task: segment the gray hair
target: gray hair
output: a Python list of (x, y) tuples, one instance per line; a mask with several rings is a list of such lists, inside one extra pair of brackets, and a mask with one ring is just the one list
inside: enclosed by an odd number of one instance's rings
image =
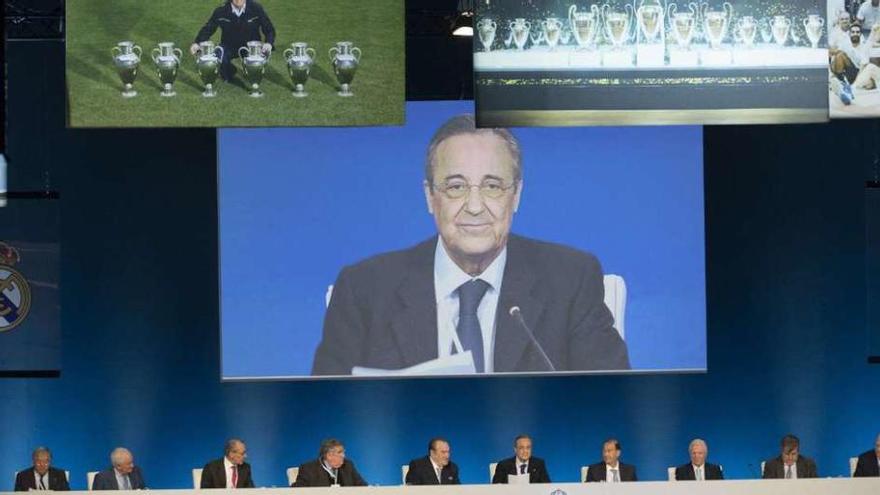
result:
[(45, 454), (51, 459), (52, 455), (50, 450), (46, 447), (42, 446), (38, 446), (40, 447), (35, 448), (32, 453), (32, 459), (34, 459), (40, 455), (41, 454)]
[(322, 459), (332, 450), (334, 450), (337, 448), (345, 448), (342, 442), (338, 440), (333, 438), (329, 438), (322, 441), (319, 450), (319, 458)]
[(111, 465), (116, 466), (123, 463), (126, 457), (134, 459), (131, 453), (128, 449), (122, 447), (118, 447), (112, 451), (110, 455)]
[(699, 438), (695, 438), (697, 439), (694, 439), (689, 443), (688, 452), (691, 452), (694, 446), (699, 445), (701, 445), (708, 450), (708, 447), (705, 441)]
[(226, 441), (224, 449), (224, 454), (229, 454), (235, 447), (235, 446), (239, 444), (244, 445), (243, 441), (237, 438), (230, 438), (230, 439)]
[(477, 128), (473, 114), (462, 114), (449, 119), (436, 131), (431, 140), (428, 147), (425, 166), (425, 179), (429, 184), (433, 184), (433, 170), (437, 149), (443, 141), (458, 135), (474, 135), (489, 134), (494, 135), (502, 140), (513, 158), (513, 173), (515, 182), (519, 182), (522, 177), (522, 157), (518, 139), (506, 128)]

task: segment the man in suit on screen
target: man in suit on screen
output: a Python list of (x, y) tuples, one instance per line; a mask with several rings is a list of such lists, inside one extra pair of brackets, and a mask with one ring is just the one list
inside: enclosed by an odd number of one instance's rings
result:
[(129, 450), (120, 447), (113, 450), (110, 456), (111, 462), (111, 468), (96, 474), (92, 486), (92, 490), (141, 490), (146, 488), (143, 476), (139, 467), (134, 465), (133, 456)]
[(814, 478), (818, 477), (816, 464), (813, 460), (800, 454), (799, 449), (799, 439), (793, 435), (787, 435), (782, 439), (781, 446), (781, 455), (765, 462), (762, 478), (767, 479), (793, 479)]
[(709, 480), (724, 480), (722, 468), (718, 465), (707, 463), (708, 449), (706, 442), (701, 439), (695, 439), (690, 442), (688, 450), (691, 462), (677, 467), (675, 471), (675, 477), (677, 481), (694, 480), (698, 481)]
[(434, 438), (429, 442), (428, 455), (411, 461), (405, 480), (406, 485), (437, 485), (460, 484), (457, 465), (450, 460), (450, 445), (444, 438)]
[(614, 327), (614, 318), (604, 303), (603, 272), (596, 257), (568, 247), (524, 238), (510, 233), (513, 216), (519, 206), (523, 187), (519, 143), (507, 129), (476, 129), (472, 115), (462, 115), (449, 120), (435, 133), (428, 148), (423, 186), (428, 211), (434, 218), (438, 235), (406, 250), (379, 255), (341, 270), (325, 318), (322, 339), (315, 356), (312, 375), (349, 375), (355, 367), (395, 371), (423, 363), (432, 364), (470, 353), (471, 364), (456, 373), (533, 372), (585, 370), (621, 370), (630, 368), (626, 345)]
[(859, 455), (855, 471), (853, 477), (880, 477), (880, 435), (879, 433), (875, 440), (874, 448)]
[(320, 447), (318, 458), (300, 466), (296, 481), (291, 486), (296, 487), (318, 487), (341, 486), (367, 486), (367, 484), (356, 469), (353, 462), (346, 458), (344, 445), (337, 439), (328, 439), (323, 441)]
[(52, 456), (50, 450), (45, 447), (37, 447), (32, 454), (33, 466), (17, 472), (15, 480), (14, 491), (20, 491), (39, 490), (66, 491), (70, 490), (69, 483), (65, 471), (62, 469), (51, 467)]
[(620, 462), (621, 450), (620, 443), (615, 439), (608, 439), (603, 443), (602, 450), (602, 462), (590, 465), (585, 482), (632, 482), (637, 481), (636, 469), (635, 466)]
[(222, 79), (228, 82), (234, 77), (236, 69), (232, 64), (232, 60), (239, 57), (239, 49), (251, 41), (263, 41), (261, 51), (267, 55), (272, 51), (275, 41), (275, 29), (268, 15), (262, 5), (254, 0), (226, 0), (224, 4), (216, 8), (206, 23), (200, 30), (190, 48), (190, 53), (194, 55), (200, 51), (199, 43), (209, 40), (219, 27), (221, 31), (221, 37), (219, 45), (223, 47), (223, 57), (221, 62), (220, 73)]
[(503, 460), (498, 462), (492, 481), (493, 484), (503, 483), (508, 483), (510, 476), (528, 476), (528, 483), (550, 483), (551, 481), (544, 462), (542, 459), (532, 456), (532, 439), (527, 435), (519, 435), (514, 440), (514, 450), (515, 456)]
[(226, 442), (223, 457), (208, 463), (204, 466), (200, 486), (202, 488), (219, 488), (223, 489), (254, 488), (250, 465), (244, 461), (246, 457), (246, 445), (243, 441), (233, 438)]

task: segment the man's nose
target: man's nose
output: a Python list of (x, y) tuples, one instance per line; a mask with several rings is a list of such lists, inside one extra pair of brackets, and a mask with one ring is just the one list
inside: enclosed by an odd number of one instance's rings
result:
[(471, 186), (466, 197), (466, 201), (465, 208), (468, 213), (475, 215), (481, 213), (485, 207), (479, 186)]

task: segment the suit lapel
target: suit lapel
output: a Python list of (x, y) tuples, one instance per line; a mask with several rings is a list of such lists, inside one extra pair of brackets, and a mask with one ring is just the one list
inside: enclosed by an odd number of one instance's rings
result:
[(536, 276), (532, 271), (523, 249), (517, 238), (512, 236), (509, 240), (507, 258), (496, 315), (496, 328), (494, 354), (494, 364), (496, 372), (516, 371), (524, 353), (531, 343), (525, 331), (516, 319), (509, 314), (511, 307), (518, 306), (525, 321), (536, 337), (540, 335), (540, 329), (536, 327), (545, 304), (531, 295), (532, 288), (536, 280)]
[(437, 240), (436, 237), (417, 246), (413, 251), (406, 277), (397, 290), (397, 300), (391, 322), (391, 327), (402, 357), (402, 367), (412, 366), (438, 357), (437, 346), (437, 327), (436, 304), (433, 275), (433, 258)]

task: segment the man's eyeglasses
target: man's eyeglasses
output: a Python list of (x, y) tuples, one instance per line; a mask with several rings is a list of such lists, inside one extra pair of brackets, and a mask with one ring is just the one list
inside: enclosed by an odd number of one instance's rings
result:
[(501, 199), (508, 191), (516, 186), (516, 182), (505, 185), (503, 181), (494, 179), (487, 179), (476, 185), (471, 185), (467, 181), (457, 180), (448, 181), (441, 184), (432, 184), (432, 187), (443, 194), (450, 199), (461, 199), (467, 196), (472, 188), (477, 188), (483, 198), (494, 199)]

